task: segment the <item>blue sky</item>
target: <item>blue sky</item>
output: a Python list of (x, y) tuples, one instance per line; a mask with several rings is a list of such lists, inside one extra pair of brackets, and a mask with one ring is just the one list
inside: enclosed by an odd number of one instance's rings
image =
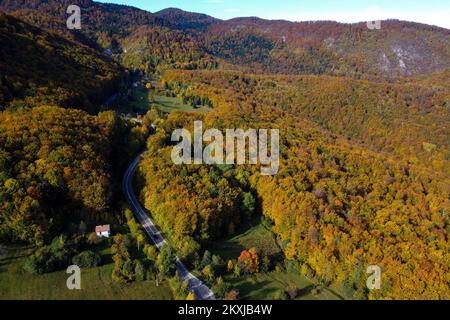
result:
[(323, 20), (333, 20), (341, 22), (355, 22), (393, 18), (430, 24), (450, 28), (450, 0), (378, 0), (374, 1), (366, 0), (240, 0), (95, 0), (101, 2), (106, 2), (130, 5), (153, 12), (169, 7), (174, 7), (193, 12), (205, 13), (218, 18), (225, 19), (247, 16), (256, 16), (268, 19), (282, 19), (294, 21)]

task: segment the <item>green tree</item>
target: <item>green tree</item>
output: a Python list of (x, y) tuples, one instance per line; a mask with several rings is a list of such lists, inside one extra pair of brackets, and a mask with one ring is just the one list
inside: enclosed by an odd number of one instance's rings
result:
[(174, 274), (176, 269), (176, 256), (174, 251), (171, 246), (170, 246), (166, 244), (161, 249), (156, 262), (157, 266), (158, 269), (161, 275), (166, 276), (170, 276)]
[(249, 192), (245, 193), (244, 194), (244, 195), (242, 203), (242, 208), (244, 213), (249, 220), (251, 219), (255, 211), (255, 207), (256, 203), (254, 196)]
[(146, 272), (144, 264), (139, 260), (135, 260), (135, 271), (134, 269), (135, 277), (136, 281), (144, 281)]
[(101, 256), (91, 251), (85, 251), (73, 257), (72, 261), (74, 265), (76, 265), (80, 267), (81, 268), (91, 268), (99, 266), (101, 263)]

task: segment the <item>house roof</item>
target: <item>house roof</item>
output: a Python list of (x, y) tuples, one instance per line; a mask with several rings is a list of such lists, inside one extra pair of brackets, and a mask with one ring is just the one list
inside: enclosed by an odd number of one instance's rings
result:
[(95, 231), (96, 233), (109, 232), (110, 230), (110, 225), (102, 225), (100, 226), (96, 226)]

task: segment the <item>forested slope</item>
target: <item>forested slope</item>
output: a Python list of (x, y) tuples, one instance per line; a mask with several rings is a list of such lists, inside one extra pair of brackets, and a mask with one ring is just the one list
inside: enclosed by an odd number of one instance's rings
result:
[[(253, 192), (260, 201), (262, 214), (274, 222), (272, 230), (277, 234), (287, 260), (298, 262), (301, 273), (316, 277), (326, 284), (337, 283), (356, 290), (355, 298), (429, 299), (448, 298), (449, 224), (449, 179), (448, 144), (440, 137), (441, 128), (448, 131), (448, 123), (432, 127), (435, 120), (448, 110), (442, 108), (442, 102), (448, 101), (448, 90), (431, 98), (429, 111), (430, 131), (425, 133), (428, 140), (439, 145), (438, 149), (428, 150), (431, 161), (421, 156), (423, 149), (422, 140), (411, 143), (408, 136), (387, 129), (403, 116), (406, 125), (414, 123), (417, 111), (413, 101), (426, 89), (394, 86), (389, 89), (362, 81), (346, 83), (334, 78), (320, 78), (327, 91), (313, 95), (319, 78), (248, 76), (238, 73), (174, 71), (166, 74), (165, 80), (169, 88), (180, 95), (208, 96), (216, 108), (203, 118), (205, 128), (281, 128), (281, 170), (273, 177), (261, 177), (257, 167), (214, 167), (194, 169), (190, 166), (174, 166), (170, 159), (171, 147), (167, 148), (175, 115), (166, 119), (159, 134), (148, 141), (150, 152), (140, 168), (146, 183), (142, 195), (148, 209), (157, 214), (166, 230), (177, 228), (190, 239), (201, 242), (201, 211), (196, 211), (200, 216), (185, 217), (190, 203), (199, 197), (202, 204), (233, 201), (230, 191), (221, 193), (226, 198), (218, 198), (214, 191), (228, 185), (241, 195), (243, 190)], [(383, 270), (384, 284), (381, 291), (367, 292), (364, 275), (366, 265), (380, 265)], [(386, 120), (381, 112), (369, 109), (371, 98), (386, 101), (390, 94), (399, 98), (395, 104), (383, 106), (390, 115)], [(341, 118), (334, 108), (343, 108), (340, 101), (341, 93), (353, 110)], [(178, 187), (189, 192), (169, 193), (168, 177), (179, 177)], [(215, 220), (224, 223), (219, 234), (227, 231), (233, 233), (235, 220)], [(384, 141), (374, 139), (361, 143), (370, 136), (372, 123)], [(410, 151), (404, 155), (387, 142), (395, 138), (400, 146)], [(410, 135), (425, 138), (420, 128), (409, 126)], [(283, 93), (291, 85), (293, 90), (289, 94), (274, 95), (271, 87), (278, 87)], [(176, 124), (192, 131), (192, 119)], [(307, 90), (309, 98), (305, 103), (303, 93), (298, 97), (294, 92)], [(240, 220), (245, 218), (245, 208), (239, 205)], [(405, 108), (398, 111), (394, 108), (400, 103)], [(400, 94), (411, 94), (412, 101)], [(171, 211), (170, 219), (161, 218)], [(345, 131), (345, 124), (355, 126)], [(334, 113), (335, 119), (324, 116)], [(204, 174), (193, 173), (204, 169)], [(430, 161), (437, 167), (430, 168)], [(408, 122), (410, 116), (414, 121)]]
[(113, 112), (102, 113), (97, 117), (78, 110), (68, 110), (54, 107), (40, 106), (27, 111), (0, 112), (0, 240), (19, 240), (39, 244), (64, 230), (76, 231), (81, 220), (90, 223), (109, 221), (111, 217), (110, 206), (111, 194), (110, 165), (109, 161), (112, 140), (118, 121)]
[(121, 67), (113, 61), (94, 50), (86, 46), (40, 29), (0, 12), (0, 44), (2, 48), (0, 52), (0, 107), (12, 109), (21, 109), (37, 106), (41, 104), (54, 105), (83, 109), (90, 112), (95, 112), (106, 97), (113, 93), (115, 87), (121, 76)]
[[(449, 278), (450, 145), (449, 30), (401, 21), (385, 21), (381, 30), (369, 30), (365, 24), (343, 24), (332, 22), (293, 22), (245, 18), (223, 21), (206, 16), (174, 9), (150, 13), (130, 7), (96, 3), (92, 1), (18, 1), (0, 0), (0, 8), (31, 23), (0, 13), (0, 104), (4, 110), (0, 114), (0, 239), (41, 243), (60, 232), (74, 229), (81, 220), (91, 223), (111, 218), (111, 153), (120, 123), (115, 113), (95, 114), (102, 99), (109, 94), (120, 76), (121, 68), (99, 52), (111, 48), (111, 57), (132, 69), (141, 70), (154, 79), (160, 76), (161, 83), (152, 91), (192, 103), (207, 101), (213, 110), (205, 115), (172, 113), (168, 116), (149, 115), (157, 125), (157, 133), (148, 139), (148, 150), (139, 169), (140, 198), (158, 224), (188, 262), (198, 260), (198, 252), (213, 241), (236, 233), (240, 226), (260, 213), (275, 234), (287, 262), (298, 266), (298, 271), (327, 285), (338, 284), (347, 287), (359, 299), (450, 299)], [(204, 128), (280, 128), (281, 162), (278, 175), (262, 178), (258, 166), (175, 166), (169, 156), (173, 146), (169, 141), (174, 129), (183, 127), (192, 130), (195, 119), (204, 120)], [(81, 31), (68, 31), (64, 28), (68, 3), (82, 6), (83, 26)], [(383, 270), (383, 290), (368, 292), (365, 281), (367, 265), (380, 265)], [(131, 132), (141, 142), (148, 126)]]
[(329, 21), (307, 22), (298, 23), (279, 20), (274, 21), (255, 18), (238, 18), (225, 21), (204, 15), (171, 8), (155, 13), (151, 13), (132, 7), (98, 3), (90, 0), (64, 1), (49, 0), (17, 1), (1, 0), (0, 8), (36, 24), (40, 27), (67, 33), (64, 28), (67, 17), (65, 10), (69, 4), (77, 4), (82, 8), (83, 26), (79, 33), (96, 42), (104, 48), (111, 48), (117, 54), (123, 53), (123, 44), (132, 41), (142, 42), (133, 33), (141, 27), (149, 27), (148, 31), (158, 34), (162, 27), (174, 32), (181, 32), (192, 39), (203, 53), (222, 61), (222, 66), (229, 68), (240, 69), (253, 73), (308, 74), (323, 74), (361, 79), (396, 78), (431, 74), (449, 69), (450, 43), (450, 31), (446, 29), (422, 24), (395, 20), (383, 21), (381, 30), (368, 30), (366, 23), (346, 24)]

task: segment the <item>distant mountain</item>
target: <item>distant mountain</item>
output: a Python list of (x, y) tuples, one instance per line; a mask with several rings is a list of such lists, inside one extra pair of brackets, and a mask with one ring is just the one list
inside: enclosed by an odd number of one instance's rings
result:
[(168, 8), (161, 11), (155, 13), (155, 16), (162, 19), (171, 27), (180, 29), (184, 30), (189, 29), (199, 30), (203, 30), (210, 26), (221, 22), (221, 20), (212, 17), (204, 14), (193, 13), (174, 8)]
[[(77, 5), (81, 8), (82, 28), (80, 33), (94, 40), (104, 47), (111, 47), (114, 43), (113, 39), (124, 37), (131, 34), (138, 26), (147, 25), (164, 25), (164, 21), (162, 21), (151, 13), (128, 6), (121, 5), (97, 3), (90, 0), (35, 0), (29, 1), (21, 0), (17, 1), (5, 0), (0, 0), (0, 10), (2, 10), (34, 24), (38, 23), (39, 27), (61, 32), (67, 33), (66, 23), (68, 16), (66, 12), (69, 5)], [(48, 21), (54, 21), (50, 25)]]
[[(153, 14), (133, 7), (99, 3), (88, 0), (71, 1), (41, 0), (23, 1), (0, 0), (0, 8), (33, 23), (40, 23), (53, 30), (64, 29), (66, 17), (65, 9), (69, 4), (79, 4), (82, 9), (83, 36), (95, 41), (104, 48), (116, 49), (116, 53), (121, 53), (123, 42), (132, 47), (142, 46), (146, 39), (138, 39), (135, 32), (141, 27), (149, 27), (156, 31), (165, 28), (169, 31), (181, 31), (195, 43), (198, 50), (217, 59), (229, 67), (255, 73), (308, 74), (323, 74), (373, 79), (381, 77), (393, 78), (431, 74), (444, 71), (450, 68), (450, 30), (421, 24), (394, 20), (383, 21), (381, 30), (369, 30), (365, 23), (353, 24), (345, 24), (329, 21), (303, 22), (298, 23), (280, 20), (266, 20), (254, 17), (232, 19), (225, 21), (202, 14), (187, 12), (172, 7)], [(147, 53), (141, 57), (145, 62), (159, 58), (140, 48)], [(56, 20), (35, 18), (43, 15), (49, 16)], [(56, 27), (54, 21), (59, 21), (62, 27)], [(149, 36), (150, 28), (141, 36)]]
[(215, 55), (233, 63), (250, 65), (257, 70), (288, 74), (305, 73), (343, 75), (355, 77), (361, 77), (365, 75), (395, 77), (434, 73), (450, 68), (450, 30), (414, 23), (398, 21), (382, 21), (382, 30), (369, 30), (365, 23), (355, 24), (344, 24), (327, 21), (294, 23), (286, 21), (271, 21), (255, 18), (239, 18), (215, 24), (207, 30), (207, 48)]

